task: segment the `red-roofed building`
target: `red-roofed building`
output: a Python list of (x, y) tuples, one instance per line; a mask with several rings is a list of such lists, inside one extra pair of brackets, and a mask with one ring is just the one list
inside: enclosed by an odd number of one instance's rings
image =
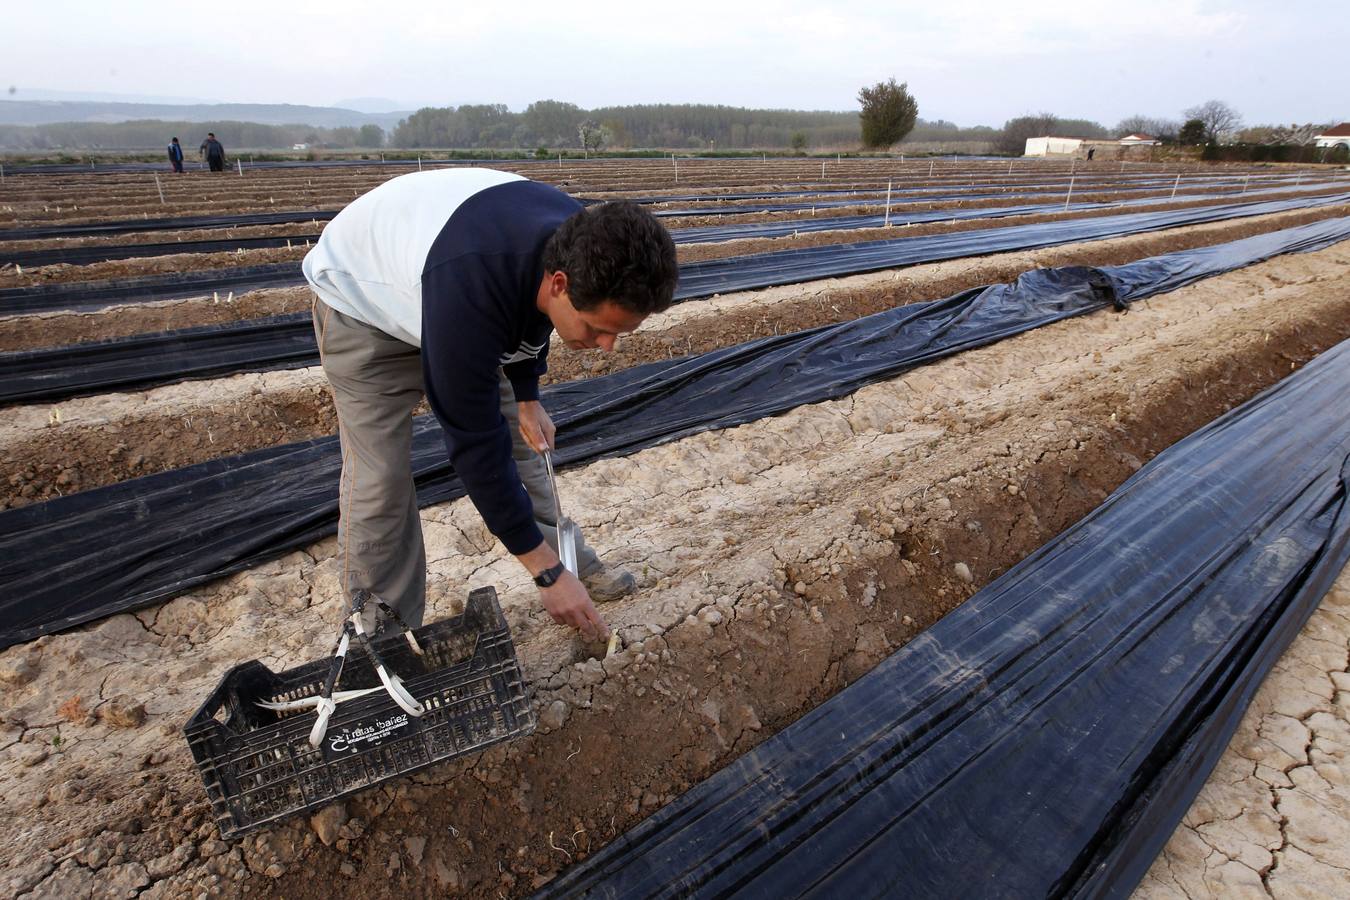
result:
[(1350, 150), (1350, 122), (1343, 122), (1314, 137), (1316, 147), (1345, 147)]

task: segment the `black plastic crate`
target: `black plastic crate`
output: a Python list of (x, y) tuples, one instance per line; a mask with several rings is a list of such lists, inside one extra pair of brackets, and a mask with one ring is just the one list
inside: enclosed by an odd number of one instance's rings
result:
[[(367, 787), (534, 731), (536, 719), (495, 590), (489, 586), (471, 592), (462, 615), (414, 630), (424, 656), (414, 654), (402, 633), (377, 639), (375, 649), (426, 711), (422, 717), (409, 716), (383, 690), (338, 704), (318, 751), (308, 743), (316, 712), (309, 710), (277, 712), (256, 706), (256, 701), (286, 701), (319, 695), (331, 659), (327, 658), (276, 674), (255, 660), (232, 668), (184, 729), (223, 838), (234, 838), (291, 815), (309, 811)], [(336, 689), (357, 690), (381, 685), (377, 674), (361, 646), (352, 644)]]

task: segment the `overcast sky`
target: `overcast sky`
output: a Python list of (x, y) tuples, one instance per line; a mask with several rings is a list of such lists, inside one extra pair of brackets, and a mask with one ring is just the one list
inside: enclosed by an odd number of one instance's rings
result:
[(1215, 97), (1231, 104), (1249, 124), (1350, 120), (1350, 14), (1346, 0), (1214, 3), (1185, 0), (970, 2), (963, 0), (829, 3), (786, 0), (764, 5), (726, 0), (535, 2), (531, 0), (372, 3), (328, 0), (212, 2), (58, 1), (11, 3), (0, 36), (0, 87), (13, 86), (13, 100), (44, 90), (191, 98), (210, 101), (330, 105), (349, 97), (389, 98), (400, 108), (498, 101), (518, 111), (535, 99), (562, 99), (588, 108), (612, 104), (701, 102), (756, 107), (853, 110), (859, 86), (892, 77), (909, 83), (924, 118), (997, 126), (1010, 117), (1040, 110), (1112, 124), (1131, 113), (1178, 118), (1182, 109)]

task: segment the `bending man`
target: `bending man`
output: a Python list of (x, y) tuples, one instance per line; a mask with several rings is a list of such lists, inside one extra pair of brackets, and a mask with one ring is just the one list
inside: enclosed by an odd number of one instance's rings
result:
[(543, 605), (556, 621), (598, 638), (607, 630), (591, 599), (611, 600), (634, 589), (632, 574), (606, 567), (582, 539), (577, 549), (581, 580), (563, 570), (557, 554), (553, 498), (539, 452), (553, 444), (554, 426), (539, 401), (539, 378), (545, 371), (551, 331), (571, 349), (613, 349), (616, 339), (671, 303), (677, 276), (674, 242), (661, 224), (637, 204), (621, 202), (586, 208), (563, 192), (510, 173), (481, 169), (452, 169), (398, 176), (355, 200), (334, 218), (302, 265), (315, 294), (314, 323), (324, 370), (332, 385), (344, 458), (340, 488), (339, 559), (345, 592), (364, 587), (392, 604), (413, 628), (423, 621), (426, 565), (411, 468), (412, 411), (424, 393), (444, 432), (449, 458), (486, 526), (535, 578)]

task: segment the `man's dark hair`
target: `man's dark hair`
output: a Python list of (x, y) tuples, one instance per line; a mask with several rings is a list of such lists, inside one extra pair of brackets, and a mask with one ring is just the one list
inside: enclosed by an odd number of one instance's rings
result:
[(214, 138), (215, 136), (213, 132), (208, 132), (208, 137), (210, 138)]
[(632, 312), (645, 315), (663, 311), (670, 306), (678, 276), (675, 245), (667, 230), (648, 210), (630, 201), (613, 201), (584, 209), (566, 220), (550, 238), (545, 248), (543, 262), (546, 272), (566, 272), (572, 305), (579, 311), (591, 310), (606, 299)]

